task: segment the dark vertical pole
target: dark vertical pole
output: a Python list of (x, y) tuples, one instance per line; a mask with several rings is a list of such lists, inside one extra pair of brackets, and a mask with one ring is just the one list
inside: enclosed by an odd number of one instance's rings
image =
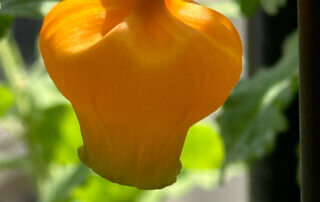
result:
[(320, 50), (320, 0), (299, 0), (299, 19), (300, 41), (300, 122), (301, 132), (300, 136), (301, 140), (301, 170), (302, 202), (320, 202), (320, 113)]
[[(250, 168), (249, 182), (250, 190), (249, 198), (250, 202), (300, 202), (300, 189), (297, 181), (298, 161), (297, 149), (299, 144), (299, 108), (298, 95), (286, 111), (286, 115), (289, 125), (288, 130), (282, 134), (278, 134), (275, 143), (273, 151), (253, 163)], [(288, 35), (297, 29), (297, 2), (292, 0), (288, 0), (286, 6), (280, 10), (278, 14), (273, 16), (268, 15), (261, 9), (249, 20), (249, 35), (248, 39), (249, 45), (249, 70), (251, 76), (260, 68), (273, 65), (283, 56), (282, 49), (283, 43)]]

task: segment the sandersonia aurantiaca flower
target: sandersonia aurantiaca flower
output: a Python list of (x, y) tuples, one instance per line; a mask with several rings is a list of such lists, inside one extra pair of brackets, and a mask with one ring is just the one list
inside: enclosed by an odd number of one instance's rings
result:
[(180, 155), (188, 129), (192, 125), (213, 112), (222, 105), (239, 79), (242, 67), (242, 47), (240, 37), (231, 22), (221, 14), (188, 0), (64, 0), (57, 4), (45, 17), (40, 35), (40, 49), (48, 72), (61, 93), (71, 102), (80, 123), (84, 145), (78, 150), (80, 159), (102, 177), (120, 184), (134, 186), (141, 189), (159, 189), (174, 183), (181, 168)]

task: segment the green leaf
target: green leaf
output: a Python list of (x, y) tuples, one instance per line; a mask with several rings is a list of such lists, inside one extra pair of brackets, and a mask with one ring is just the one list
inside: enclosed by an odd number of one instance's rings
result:
[[(54, 162), (64, 164), (70, 163), (79, 162), (77, 152), (77, 148), (82, 144), (81, 135), (79, 125), (75, 114), (73, 110), (70, 105), (60, 105), (48, 109), (43, 112), (40, 116), (35, 118), (39, 119), (30, 123), (30, 129), (31, 143), (33, 148), (37, 148), (40, 150), (34, 152), (41, 154), (39, 158), (45, 162)], [(36, 161), (40, 161), (37, 158)]]
[(220, 126), (226, 149), (226, 163), (237, 161), (249, 161), (261, 156), (272, 148), (276, 134), (285, 130), (287, 126), (285, 117), (283, 113), (285, 109), (289, 104), (298, 91), (298, 35), (295, 33), (287, 39), (284, 48), (283, 57), (273, 68), (262, 71), (252, 78), (241, 82), (236, 87), (224, 106), (222, 112), (216, 120)]
[(92, 201), (101, 202), (105, 201), (112, 202), (135, 202), (139, 196), (142, 191), (132, 187), (124, 186), (117, 184), (111, 182), (96, 175), (92, 173), (86, 183), (82, 186), (74, 189), (71, 197), (75, 201)]
[(259, 7), (260, 3), (259, 0), (238, 0), (240, 3), (240, 7), (243, 14), (249, 17), (250, 17), (256, 12)]
[[(9, 29), (11, 26), (13, 19), (11, 16), (5, 15), (0, 15), (0, 37), (1, 39), (4, 35), (7, 29)], [(1, 13), (1, 8), (0, 11)]]
[(214, 169), (220, 167), (224, 158), (224, 149), (221, 137), (217, 132), (213, 125), (207, 123), (201, 122), (196, 124), (189, 129), (184, 146), (181, 157), (181, 161), (184, 168), (188, 169), (192, 168), (193, 169)]
[(59, 1), (55, 0), (3, 0), (1, 4), (0, 15), (9, 15), (17, 17), (41, 18), (45, 16), (48, 11)]
[(287, 0), (260, 0), (262, 8), (264, 9), (264, 11), (271, 15), (276, 15), (278, 13), (279, 9), (285, 7), (285, 6), (287, 2)]
[(14, 94), (4, 85), (0, 84), (0, 113), (0, 117), (3, 116), (6, 111), (14, 102)]

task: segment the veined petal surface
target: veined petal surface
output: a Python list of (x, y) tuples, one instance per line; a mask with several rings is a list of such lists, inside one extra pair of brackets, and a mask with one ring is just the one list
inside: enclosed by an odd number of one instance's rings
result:
[(144, 189), (159, 189), (174, 183), (181, 168), (179, 159), (186, 134), (190, 126), (213, 112), (223, 104), (240, 77), (242, 66), (242, 50), (240, 38), (236, 30), (228, 19), (219, 13), (189, 1), (175, 0), (120, 0), (65, 0), (56, 5), (45, 18), (40, 35), (40, 48), (49, 74), (60, 91), (72, 104), (80, 122), (84, 145), (79, 150), (79, 155), (82, 161), (100, 175), (111, 181)]

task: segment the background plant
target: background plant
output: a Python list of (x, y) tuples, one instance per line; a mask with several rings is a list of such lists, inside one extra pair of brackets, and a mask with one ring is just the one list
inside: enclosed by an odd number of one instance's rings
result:
[[(2, 0), (0, 14), (0, 133), (4, 134), (0, 142), (0, 147), (16, 140), (23, 144), (24, 151), (18, 153), (12, 152), (0, 152), (0, 169), (18, 169), (28, 174), (33, 180), (39, 201), (47, 202), (52, 201), (83, 201), (152, 202), (161, 201), (167, 197), (176, 197), (185, 193), (193, 187), (198, 186), (209, 189), (218, 186), (220, 178), (227, 180), (260, 157), (271, 151), (278, 133), (286, 130), (289, 126), (284, 112), (297, 94), (298, 86), (298, 40), (296, 32), (290, 35), (283, 46), (282, 57), (273, 67), (263, 69), (254, 76), (241, 81), (217, 116), (201, 122), (192, 127), (189, 131), (181, 159), (184, 166), (176, 184), (162, 190), (152, 191), (142, 191), (134, 188), (122, 186), (106, 181), (93, 173), (79, 162), (77, 155), (77, 147), (81, 145), (81, 139), (79, 126), (70, 104), (57, 91), (45, 70), (43, 63), (37, 49), (37, 58), (33, 64), (26, 65), (16, 41), (12, 33), (12, 25), (15, 18), (42, 18), (57, 1), (49, 0)], [(286, 0), (248, 0), (219, 2), (201, 0), (203, 4), (224, 13), (233, 18), (241, 16), (251, 17), (260, 5), (270, 15), (274, 14), (286, 4)]]

